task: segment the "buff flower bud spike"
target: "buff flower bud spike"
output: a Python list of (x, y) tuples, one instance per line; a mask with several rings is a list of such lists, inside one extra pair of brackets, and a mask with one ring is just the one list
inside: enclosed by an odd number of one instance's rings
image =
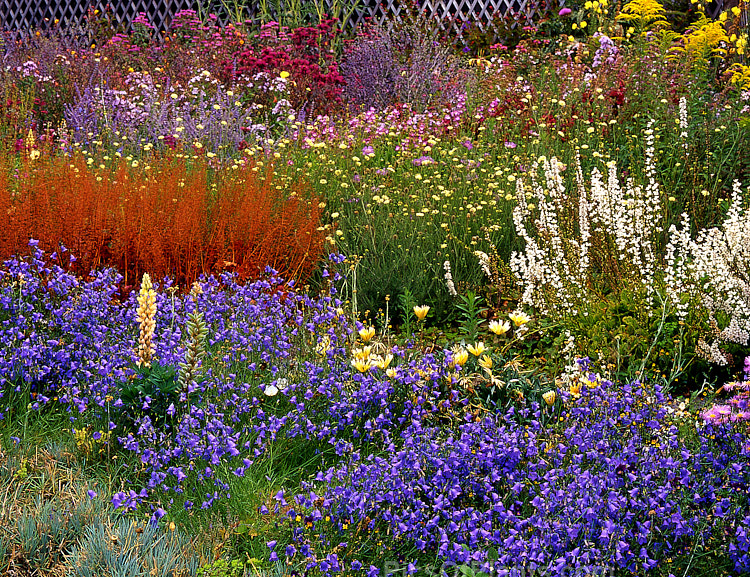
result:
[(137, 300), (138, 306), (136, 318), (139, 324), (140, 329), (139, 333), (138, 356), (137, 366), (150, 366), (155, 350), (154, 348), (153, 337), (155, 329), (155, 318), (157, 309), (156, 304), (156, 294), (148, 274), (144, 274)]
[(179, 364), (180, 367), (178, 381), (183, 392), (189, 393), (195, 385), (195, 380), (200, 370), (201, 361), (206, 355), (206, 348), (205, 343), (208, 330), (202, 313), (196, 311), (191, 314), (186, 325), (188, 339), (184, 362)]
[(33, 131), (34, 130), (29, 129), (29, 131), (25, 139), (24, 143), (27, 150), (28, 151), (32, 150), (35, 146), (35, 137)]

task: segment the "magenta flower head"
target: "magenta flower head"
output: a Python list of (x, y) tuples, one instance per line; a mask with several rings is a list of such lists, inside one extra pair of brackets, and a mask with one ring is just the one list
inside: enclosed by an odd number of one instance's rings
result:
[(572, 11), (571, 9), (567, 7), (562, 7), (558, 13), (558, 14), (560, 17), (568, 15), (572, 13)]

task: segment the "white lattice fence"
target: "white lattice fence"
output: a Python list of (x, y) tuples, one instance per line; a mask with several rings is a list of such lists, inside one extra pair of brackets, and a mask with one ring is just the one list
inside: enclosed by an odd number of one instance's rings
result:
[(457, 37), (463, 39), (464, 24), (471, 24), (483, 29), (493, 26), (493, 18), (497, 15), (513, 14), (519, 22), (531, 21), (538, 8), (538, 0), (425, 0), (423, 10), (428, 14), (438, 17), (446, 29)]
[[(57, 23), (63, 28), (69, 28), (82, 23), (88, 10), (98, 9), (101, 13), (109, 6), (109, 12), (114, 24), (128, 30), (132, 22), (140, 12), (144, 12), (155, 27), (159, 36), (168, 28), (173, 16), (181, 10), (198, 8), (196, 0), (135, 0), (128, 2), (113, 2), (74, 0), (47, 1), (43, 0), (0, 0), (0, 25), (4, 30), (27, 34), (34, 30), (44, 30)], [(434, 16), (440, 18), (444, 29), (452, 31), (461, 37), (462, 23), (471, 22), (484, 29), (490, 23), (494, 14), (514, 13), (522, 19), (530, 19), (536, 8), (536, 0), (422, 0), (420, 4), (420, 11), (425, 17)], [(390, 17), (398, 18), (402, 11), (400, 3), (396, 0), (381, 2), (373, 0), (364, 0), (347, 21), (347, 27), (351, 29), (367, 20), (382, 23)], [(322, 0), (327, 8), (331, 8), (333, 0)], [(252, 17), (254, 5), (247, 3)]]
[(140, 12), (146, 13), (159, 32), (165, 29), (174, 14), (180, 10), (194, 7), (195, 2), (191, 0), (135, 0), (128, 2), (110, 2), (75, 0), (46, 1), (42, 0), (0, 0), (0, 25), (4, 30), (16, 32), (24, 35), (34, 30), (44, 30), (57, 23), (62, 29), (68, 29), (82, 23), (88, 10), (99, 10), (101, 15), (107, 7), (111, 8), (107, 12), (111, 17), (115, 26), (121, 26), (127, 30), (132, 22)]

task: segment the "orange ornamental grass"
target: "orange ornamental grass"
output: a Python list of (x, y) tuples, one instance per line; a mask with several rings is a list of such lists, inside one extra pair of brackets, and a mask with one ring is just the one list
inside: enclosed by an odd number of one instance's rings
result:
[(95, 267), (114, 266), (125, 276), (125, 285), (135, 285), (145, 271), (155, 278), (171, 277), (184, 287), (201, 275), (233, 270), (243, 279), (258, 276), (270, 265), (286, 278), (304, 279), (310, 275), (323, 251), (323, 237), (319, 230), (319, 205), (307, 183), (275, 172), (273, 166), (260, 169), (249, 163), (234, 170), (212, 170), (204, 158), (188, 160), (180, 154), (134, 164), (123, 159), (114, 159), (107, 168), (98, 168), (80, 153), (70, 157), (23, 158), (19, 169), (11, 169), (11, 157), (0, 158), (0, 259), (26, 252), (29, 238), (38, 239), (43, 250), (53, 252), (63, 245), (76, 257), (75, 271), (86, 274)]

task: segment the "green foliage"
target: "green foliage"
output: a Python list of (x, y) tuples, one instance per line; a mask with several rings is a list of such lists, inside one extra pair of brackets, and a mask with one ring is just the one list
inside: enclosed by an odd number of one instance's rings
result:
[(414, 315), (413, 310), (416, 305), (417, 307), (417, 302), (412, 293), (408, 288), (405, 288), (399, 296), (399, 303), (402, 321), (403, 321), (403, 332), (408, 339), (412, 334), (412, 318)]
[(464, 577), (490, 577), (490, 575), (481, 571), (475, 567), (467, 565), (458, 565), (457, 568), (459, 573)]
[(137, 368), (134, 376), (122, 383), (120, 394), (122, 405), (113, 416), (117, 425), (121, 429), (129, 430), (140, 417), (148, 416), (155, 425), (164, 426), (172, 419), (167, 411), (170, 404), (177, 403), (179, 399), (180, 386), (175, 367), (154, 362), (149, 366), (143, 365)]
[(203, 566), (198, 569), (197, 574), (198, 577), (243, 577), (245, 569), (245, 565), (242, 561), (235, 559), (229, 561), (225, 559), (218, 559), (212, 563)]
[[(589, 301), (579, 314), (563, 319), (560, 324), (573, 335), (580, 354), (586, 354), (614, 380), (626, 380), (636, 378), (649, 378), (663, 383), (666, 390), (677, 388), (682, 390), (691, 384), (702, 382), (699, 378), (707, 369), (706, 363), (694, 355), (696, 344), (704, 330), (705, 322), (699, 308), (693, 307), (686, 321), (680, 321), (675, 315), (673, 309), (656, 305), (650, 310), (644, 309), (644, 297), (640, 292), (631, 288), (626, 288), (599, 299)], [(548, 353), (555, 354), (553, 349)]]
[(338, 20), (339, 25), (343, 27), (354, 12), (359, 4), (357, 0), (334, 0), (329, 3), (318, 0), (307, 2), (300, 0), (261, 0), (256, 3), (252, 3), (247, 0), (204, 0), (199, 3), (199, 15), (204, 22), (208, 21), (207, 15), (213, 13), (219, 14), (237, 26), (242, 27), (252, 20), (253, 26), (258, 27), (273, 21), (291, 29), (307, 26), (316, 26), (327, 18), (332, 18)]
[[(430, 304), (435, 321), (443, 322), (455, 316), (454, 302), (446, 287), (443, 264), (448, 258), (457, 287), (482, 285), (482, 274), (472, 250), (471, 240), (489, 235), (505, 256), (509, 256), (512, 231), (510, 204), (494, 192), (498, 178), (481, 163), (508, 166), (505, 153), (488, 139), (476, 142), (474, 148), (468, 149), (469, 137), (462, 141), (451, 138), (434, 145), (428, 156), (436, 162), (418, 160), (423, 155), (419, 151), (397, 152), (395, 139), (378, 148), (374, 157), (354, 161), (351, 151), (319, 155), (314, 160), (307, 151), (301, 151), (300, 163), (309, 166), (310, 181), (317, 184), (319, 194), (326, 198), (331, 240), (338, 250), (351, 259), (356, 259), (356, 297), (359, 310), (375, 312), (386, 307), (386, 295), (400, 295), (407, 288), (418, 303)], [(354, 270), (344, 271), (348, 283), (353, 280)], [(396, 322), (403, 323), (405, 319), (395, 318)]]
[(119, 33), (125, 33), (125, 25), (118, 21), (111, 6), (107, 4), (102, 11), (91, 6), (87, 13), (85, 23), (84, 32), (88, 37), (88, 41), (97, 46), (102, 46), (108, 43), (112, 37)]
[(9, 562), (9, 548), (4, 537), (0, 535), (0, 572), (7, 573)]
[(487, 313), (488, 309), (481, 306), (483, 299), (473, 291), (469, 291), (464, 295), (459, 295), (459, 301), (456, 305), (460, 311), (459, 324), (460, 322), (459, 332), (469, 341), (473, 342), (478, 339), (480, 324), (484, 322), (482, 317)]

